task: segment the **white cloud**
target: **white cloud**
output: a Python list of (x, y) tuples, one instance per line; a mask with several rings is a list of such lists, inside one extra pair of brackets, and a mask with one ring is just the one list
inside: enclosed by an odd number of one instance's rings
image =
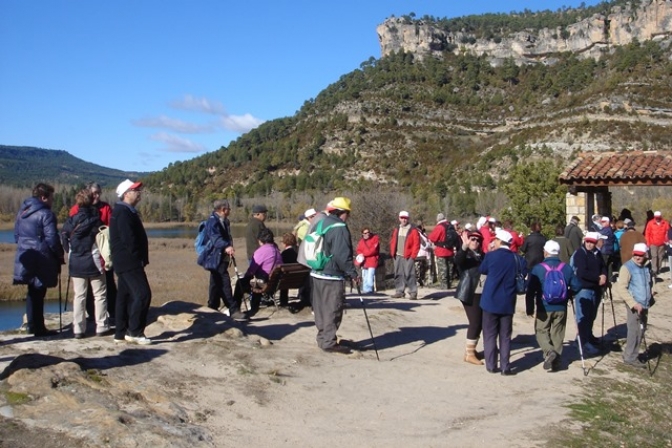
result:
[(228, 115), (220, 117), (220, 122), (223, 128), (227, 130), (241, 133), (245, 133), (257, 127), (265, 121), (255, 117), (250, 114), (246, 114), (241, 116), (233, 115)]
[(196, 134), (197, 133), (207, 133), (213, 131), (213, 125), (203, 125), (186, 122), (181, 120), (168, 117), (162, 115), (158, 117), (149, 117), (141, 119), (133, 120), (132, 124), (141, 127), (164, 128), (171, 130), (175, 132)]
[(158, 150), (174, 153), (197, 153), (205, 151), (207, 149), (202, 145), (194, 142), (190, 140), (179, 137), (175, 135), (164, 132), (161, 132), (150, 136), (151, 139), (165, 144), (166, 146)]
[(216, 115), (226, 115), (226, 111), (221, 103), (204, 98), (197, 98), (191, 95), (185, 95), (181, 100), (177, 100), (170, 103), (170, 106), (177, 109), (187, 110), (201, 112)]

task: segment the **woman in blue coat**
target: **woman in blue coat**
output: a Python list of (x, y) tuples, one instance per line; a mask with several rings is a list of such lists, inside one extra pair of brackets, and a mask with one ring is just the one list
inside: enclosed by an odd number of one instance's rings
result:
[(15, 223), (15, 240), (18, 245), (15, 260), (13, 280), (13, 284), (26, 284), (28, 288), (26, 304), (27, 326), (27, 332), (39, 336), (48, 336), (56, 333), (45, 328), (43, 307), (47, 288), (57, 286), (60, 272), (60, 267), (64, 262), (64, 254), (57, 230), (57, 219), (51, 209), (54, 191), (52, 186), (39, 182), (33, 189), (32, 196), (24, 201), (17, 215)]

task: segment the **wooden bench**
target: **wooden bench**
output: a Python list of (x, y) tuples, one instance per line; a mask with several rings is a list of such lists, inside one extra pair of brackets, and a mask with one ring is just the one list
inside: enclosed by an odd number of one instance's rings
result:
[(297, 289), (304, 285), (306, 279), (310, 273), (311, 269), (299, 263), (289, 263), (275, 267), (269, 276), (268, 281), (259, 287), (252, 287), (252, 293), (262, 295), (262, 304), (265, 299), (273, 302), (277, 309), (280, 300), (278, 295), (279, 291), (287, 289)]

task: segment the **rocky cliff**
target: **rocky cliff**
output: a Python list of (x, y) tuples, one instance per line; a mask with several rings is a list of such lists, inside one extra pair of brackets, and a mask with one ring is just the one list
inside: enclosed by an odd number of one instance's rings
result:
[(533, 30), (512, 33), (496, 40), (476, 39), (468, 33), (460, 32), (447, 32), (432, 22), (412, 21), (407, 18), (389, 18), (376, 28), (383, 56), (403, 50), (420, 58), (429, 55), (439, 56), (447, 50), (457, 54), (468, 52), (478, 55), (490, 55), (495, 66), (505, 58), (513, 58), (517, 64), (540, 62), (550, 62), (555, 54), (565, 52), (573, 52), (586, 57), (598, 58), (601, 54), (616, 46), (626, 45), (636, 40), (643, 41), (652, 39), (669, 40), (672, 35), (672, 0), (644, 0), (637, 6), (613, 7), (608, 15), (596, 14), (564, 28)]

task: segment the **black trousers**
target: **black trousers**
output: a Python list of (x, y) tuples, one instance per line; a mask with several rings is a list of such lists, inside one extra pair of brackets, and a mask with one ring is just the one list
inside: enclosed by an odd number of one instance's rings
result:
[(29, 284), (26, 299), (26, 312), (28, 332), (33, 334), (45, 331), (44, 314), (44, 300), (48, 289), (43, 287), (38, 288)]
[(115, 339), (123, 339), (126, 334), (136, 337), (143, 334), (147, 323), (147, 316), (151, 301), (151, 289), (148, 282), (146, 274), (143, 267), (122, 273), (118, 273), (118, 288), (116, 304), (116, 318)]
[(221, 262), (218, 266), (216, 270), (210, 270), (209, 294), (208, 299), (208, 307), (215, 310), (219, 309), (222, 302), (226, 307), (231, 308), (233, 301), (233, 294), (231, 286), (231, 280), (228, 271), (228, 262)]

